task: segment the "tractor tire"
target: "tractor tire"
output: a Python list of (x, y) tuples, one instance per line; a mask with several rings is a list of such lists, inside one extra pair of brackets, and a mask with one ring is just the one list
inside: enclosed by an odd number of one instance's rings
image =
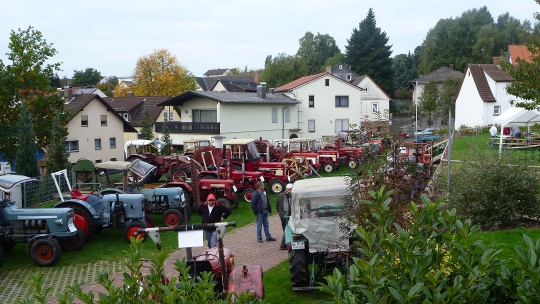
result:
[(352, 159), (348, 161), (348, 167), (351, 169), (353, 169), (357, 167), (358, 163), (356, 160)]
[(145, 215), (144, 222), (146, 223), (146, 227), (144, 228), (152, 228), (156, 227), (155, 221), (151, 216), (147, 215)]
[(285, 182), (281, 181), (283, 180), (276, 179), (272, 179), (274, 180), (270, 180), (269, 185), (270, 183), (270, 192), (274, 194), (278, 194), (283, 192), (285, 189)]
[(190, 172), (188, 170), (187, 172), (181, 169), (182, 168), (176, 168), (178, 169), (174, 169), (172, 173), (172, 178), (169, 178), (169, 182), (179, 182), (184, 181), (190, 178), (191, 176)]
[(146, 224), (141, 222), (135, 221), (129, 221), (131, 222), (126, 222), (126, 226), (124, 230), (124, 237), (126, 241), (126, 242), (131, 243), (131, 237), (136, 238), (140, 238), (141, 236), (144, 240), (147, 238), (147, 234), (143, 232), (144, 233), (140, 233), (139, 234), (138, 229), (144, 229)]
[(224, 204), (223, 205), (230, 209), (232, 209), (232, 205), (230, 201), (226, 198), (221, 198), (216, 201), (220, 204)]
[(231, 209), (236, 209), (239, 205), (239, 201), (238, 196), (234, 195), (232, 200), (231, 203)]
[(77, 227), (77, 232), (76, 234), (72, 236), (59, 238), (59, 243), (62, 249), (62, 250), (69, 251), (77, 251), (81, 249), (83, 249), (82, 248), (86, 242), (86, 238), (81, 228)]
[(306, 250), (289, 250), (289, 263), (290, 275), (291, 283), (292, 287), (305, 287), (309, 286), (310, 279), (309, 276), (308, 266), (306, 254)]
[(75, 225), (82, 230), (85, 236), (85, 240), (88, 241), (95, 234), (96, 230), (96, 224), (94, 219), (91, 213), (84, 206), (74, 203), (70, 203), (62, 206), (74, 209), (75, 213), (75, 217), (74, 222)]
[(324, 171), (324, 172), (329, 173), (333, 172), (335, 169), (334, 164), (333, 164), (330, 162), (325, 162), (325, 164), (324, 162), (322, 166)]
[(0, 268), (2, 267), (4, 259), (4, 253), (1, 247), (0, 248)]
[(182, 223), (184, 218), (180, 211), (176, 209), (167, 209), (163, 214), (163, 222), (164, 226), (168, 227), (172, 227), (183, 224)]
[(6, 238), (2, 241), (1, 245), (1, 249), (4, 251), (2, 252), (8, 252), (12, 250), (17, 244), (17, 242), (10, 238)]
[(41, 267), (50, 267), (55, 265), (60, 260), (62, 251), (61, 246), (55, 238), (49, 236), (39, 238), (31, 243), (30, 247), (30, 251), (31, 257), (35, 264)]
[(252, 195), (255, 191), (255, 189), (251, 188), (247, 188), (249, 189), (244, 190), (243, 194), (243, 198), (245, 201), (250, 203), (251, 201)]

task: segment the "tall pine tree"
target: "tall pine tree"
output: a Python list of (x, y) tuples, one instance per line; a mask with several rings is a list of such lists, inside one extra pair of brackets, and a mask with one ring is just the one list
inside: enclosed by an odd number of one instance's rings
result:
[(53, 126), (52, 134), (52, 138), (50, 148), (47, 154), (46, 167), (48, 173), (56, 172), (65, 169), (70, 169), (71, 165), (68, 160), (69, 154), (66, 150), (65, 146), (65, 142), (67, 135), (67, 131), (61, 115), (58, 111), (55, 117), (55, 123)]
[(154, 136), (152, 128), (152, 124), (150, 121), (148, 106), (147, 102), (144, 103), (143, 118), (141, 122), (141, 126), (140, 139), (150, 140), (154, 138)]
[(16, 162), (15, 171), (19, 174), (31, 177), (37, 177), (39, 173), (36, 157), (37, 145), (36, 147), (34, 126), (30, 116), (27, 102), (23, 101), (20, 105), (20, 113), (17, 125), (18, 143), (18, 148), (16, 154)]
[(162, 138), (161, 138), (166, 144), (161, 150), (161, 155), (171, 155), (172, 153), (172, 140), (170, 136), (170, 131), (167, 118), (165, 118), (164, 121), (162, 132)]
[(391, 45), (387, 45), (389, 39), (386, 34), (376, 24), (375, 15), (371, 7), (365, 19), (360, 22), (358, 29), (354, 28), (350, 38), (347, 41), (345, 58), (350, 67), (359, 75), (366, 74), (370, 76), (385, 92), (390, 93), (393, 91), (393, 74), (391, 54)]

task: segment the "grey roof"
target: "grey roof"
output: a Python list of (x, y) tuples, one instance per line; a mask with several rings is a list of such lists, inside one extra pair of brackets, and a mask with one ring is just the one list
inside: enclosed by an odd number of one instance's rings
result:
[(254, 75), (233, 75), (229, 76), (207, 77), (196, 77), (196, 80), (198, 84), (202, 89), (204, 91), (209, 91), (213, 90), (218, 81), (221, 81), (222, 83), (227, 82), (234, 82), (238, 81), (247, 82), (254, 82)]
[(206, 73), (202, 74), (208, 76), (215, 75), (224, 75), (222, 74), (229, 70), (230, 69), (226, 68), (224, 69), (214, 69), (208, 70)]
[(415, 80), (418, 83), (429, 83), (430, 81), (434, 81), (438, 83), (442, 83), (446, 79), (449, 77), (454, 78), (462, 79), (464, 74), (464, 73), (460, 72), (448, 67), (442, 67), (430, 73)]
[(266, 98), (259, 98), (256, 93), (232, 92), (195, 91), (188, 91), (157, 104), (157, 106), (180, 106), (187, 101), (198, 98), (206, 98), (225, 104), (296, 104), (300, 101), (288, 97), (284, 94), (278, 93), (271, 94), (267, 92), (266, 94)]

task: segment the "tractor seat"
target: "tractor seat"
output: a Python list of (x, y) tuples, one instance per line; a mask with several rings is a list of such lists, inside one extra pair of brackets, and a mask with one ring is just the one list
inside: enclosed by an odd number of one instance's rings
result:
[(89, 196), (87, 195), (82, 194), (79, 190), (75, 189), (71, 189), (70, 192), (71, 197), (72, 199), (76, 199), (86, 201), (88, 200)]

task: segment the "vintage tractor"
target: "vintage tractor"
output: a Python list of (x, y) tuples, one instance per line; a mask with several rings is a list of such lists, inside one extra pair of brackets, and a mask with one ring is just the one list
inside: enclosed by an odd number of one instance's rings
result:
[(0, 189), (1, 193), (0, 202), (0, 242), (2, 246), (0, 248), (0, 267), (3, 260), (3, 253), (2, 249), (9, 250), (18, 243), (27, 243), (26, 250), (30, 255), (36, 265), (45, 267), (53, 266), (60, 260), (61, 256), (62, 250), (78, 250), (82, 248), (85, 242), (85, 238), (82, 230), (77, 228), (74, 223), (75, 211), (70, 208), (61, 208), (57, 209), (47, 208), (18, 208), (10, 198), (10, 191), (19, 185), (31, 182), (37, 183), (37, 180), (25, 176), (14, 174), (2, 174), (0, 177)]
[[(124, 239), (130, 243), (130, 237), (133, 236), (138, 228), (155, 227), (154, 221), (150, 216), (145, 215), (144, 204), (144, 196), (141, 194), (126, 194), (117, 189), (111, 189), (112, 193), (106, 191), (102, 192), (100, 186), (96, 189), (97, 193), (82, 194), (71, 187), (66, 170), (51, 173), (60, 198), (61, 202), (52, 207), (57, 208), (72, 208), (75, 212), (75, 224), (82, 229), (87, 239), (90, 239), (92, 235), (99, 232), (104, 228), (108, 227), (117, 228), (124, 227)], [(62, 192), (62, 179), (65, 183), (63, 186), (67, 188), (71, 195), (71, 199), (65, 201)], [(123, 175), (120, 171), (118, 174)]]
[(389, 152), (387, 155), (387, 160), (395, 162), (396, 161), (400, 163), (410, 163), (421, 164), (427, 168), (431, 168), (433, 164), (432, 159), (432, 154), (426, 153), (426, 149), (429, 145), (423, 142), (403, 142), (399, 146), (395, 146), (394, 152)]
[(183, 141), (184, 153), (182, 153), (186, 156), (190, 156), (192, 157), (199, 151), (204, 151), (208, 150), (208, 148), (212, 146), (212, 145), (209, 139), (203, 139), (199, 138), (201, 139), (188, 139)]
[(356, 167), (359, 163), (363, 162), (364, 158), (364, 151), (363, 147), (347, 147), (345, 144), (348, 134), (344, 132), (343, 133), (337, 134), (323, 135), (321, 138), (323, 147), (319, 153), (325, 153), (329, 151), (337, 151), (338, 163), (341, 164), (347, 164), (348, 167), (352, 169)]
[[(220, 293), (223, 300), (226, 297), (227, 293), (232, 292), (239, 294), (246, 292), (252, 293), (255, 298), (264, 299), (264, 294), (263, 273), (261, 265), (244, 265), (240, 268), (235, 267), (234, 260), (234, 254), (227, 248), (223, 247), (223, 239), (227, 226), (236, 226), (236, 222), (225, 222), (221, 223), (213, 223), (189, 225), (183, 225), (172, 227), (161, 227), (142, 229), (138, 231), (148, 234), (155, 243), (158, 250), (161, 250), (161, 243), (160, 232), (169, 231), (177, 231), (180, 237), (182, 232), (187, 231), (202, 230), (206, 228), (216, 228), (218, 239), (217, 247), (204, 250), (202, 254), (198, 255), (187, 261), (187, 266), (189, 266), (190, 275), (194, 278), (200, 278), (203, 272), (214, 272), (214, 290)], [(169, 281), (165, 276), (162, 281), (167, 282)]]
[(144, 188), (139, 190), (139, 193), (143, 194), (144, 198), (144, 206), (145, 212), (155, 214), (162, 214), (163, 218), (163, 224), (166, 226), (173, 226), (180, 225), (186, 216), (188, 220), (191, 215), (191, 211), (189, 197), (186, 201), (187, 196), (183, 194), (183, 189), (180, 187), (172, 187), (170, 188)]
[(263, 162), (255, 144), (253, 139), (232, 139), (223, 142), (222, 159), (230, 160), (234, 169), (238, 171), (255, 171), (262, 172), (264, 179), (269, 183), (271, 192), (277, 194), (284, 191), (286, 183), (290, 181), (290, 177), (288, 176), (286, 164), (282, 162)]
[(289, 249), (289, 263), (291, 283), (294, 290), (305, 290), (314, 289), (318, 287), (315, 281), (316, 275), (316, 270), (321, 271), (343, 266), (343, 253), (347, 251), (349, 246), (349, 241), (341, 228), (345, 227), (354, 228), (354, 225), (345, 222), (340, 216), (344, 211), (344, 203), (347, 196), (347, 182), (344, 177), (325, 177), (321, 178), (300, 180), (295, 182), (291, 194), (287, 197), (286, 206), (288, 223), (284, 232), (286, 243)]

